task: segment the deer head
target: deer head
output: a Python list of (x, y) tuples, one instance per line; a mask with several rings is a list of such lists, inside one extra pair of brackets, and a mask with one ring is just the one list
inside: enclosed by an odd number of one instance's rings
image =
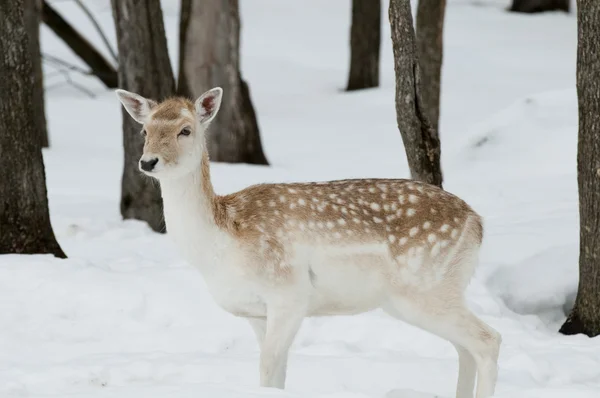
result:
[(132, 118), (143, 126), (141, 132), (145, 138), (145, 142), (142, 155), (139, 162), (139, 167), (142, 172), (152, 177), (159, 179), (177, 178), (198, 169), (200, 165), (205, 148), (205, 133), (210, 123), (216, 115), (220, 107), (223, 91), (219, 86), (202, 94), (194, 103), (184, 98), (176, 97), (167, 99), (159, 103), (134, 93), (119, 89), (116, 93), (121, 103)]

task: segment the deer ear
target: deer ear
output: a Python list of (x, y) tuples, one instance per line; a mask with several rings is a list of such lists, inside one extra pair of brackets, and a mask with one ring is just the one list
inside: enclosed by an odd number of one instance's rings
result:
[(137, 94), (120, 89), (115, 90), (117, 96), (124, 107), (131, 117), (142, 125), (146, 120), (152, 108), (158, 104), (154, 101), (143, 97)]
[(209, 90), (203, 94), (196, 100), (195, 105), (195, 109), (201, 124), (207, 124), (211, 122), (217, 114), (220, 107), (222, 98), (223, 91), (221, 87), (216, 87)]

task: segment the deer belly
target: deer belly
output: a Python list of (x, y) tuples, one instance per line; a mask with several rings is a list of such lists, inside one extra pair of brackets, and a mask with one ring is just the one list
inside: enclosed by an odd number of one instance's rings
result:
[(386, 251), (377, 246), (360, 250), (348, 249), (344, 250), (326, 249), (313, 251), (309, 263), (309, 271), (312, 287), (311, 302), (309, 312), (312, 316), (349, 315), (365, 312), (379, 307), (383, 301), (386, 294), (387, 278), (390, 261)]

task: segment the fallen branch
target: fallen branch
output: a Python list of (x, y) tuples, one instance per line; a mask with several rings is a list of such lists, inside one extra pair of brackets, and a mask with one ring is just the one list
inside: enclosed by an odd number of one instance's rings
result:
[(86, 39), (45, 1), (43, 2), (42, 17), (43, 21), (57, 36), (63, 40), (68, 47), (90, 67), (91, 73), (104, 83), (107, 88), (118, 88), (118, 75), (116, 70), (104, 56)]

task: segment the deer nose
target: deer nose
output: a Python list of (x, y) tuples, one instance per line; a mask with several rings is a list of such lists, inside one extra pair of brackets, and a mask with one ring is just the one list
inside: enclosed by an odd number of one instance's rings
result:
[(140, 165), (141, 169), (148, 172), (152, 171), (159, 160), (158, 158), (153, 158), (149, 160), (140, 160)]

